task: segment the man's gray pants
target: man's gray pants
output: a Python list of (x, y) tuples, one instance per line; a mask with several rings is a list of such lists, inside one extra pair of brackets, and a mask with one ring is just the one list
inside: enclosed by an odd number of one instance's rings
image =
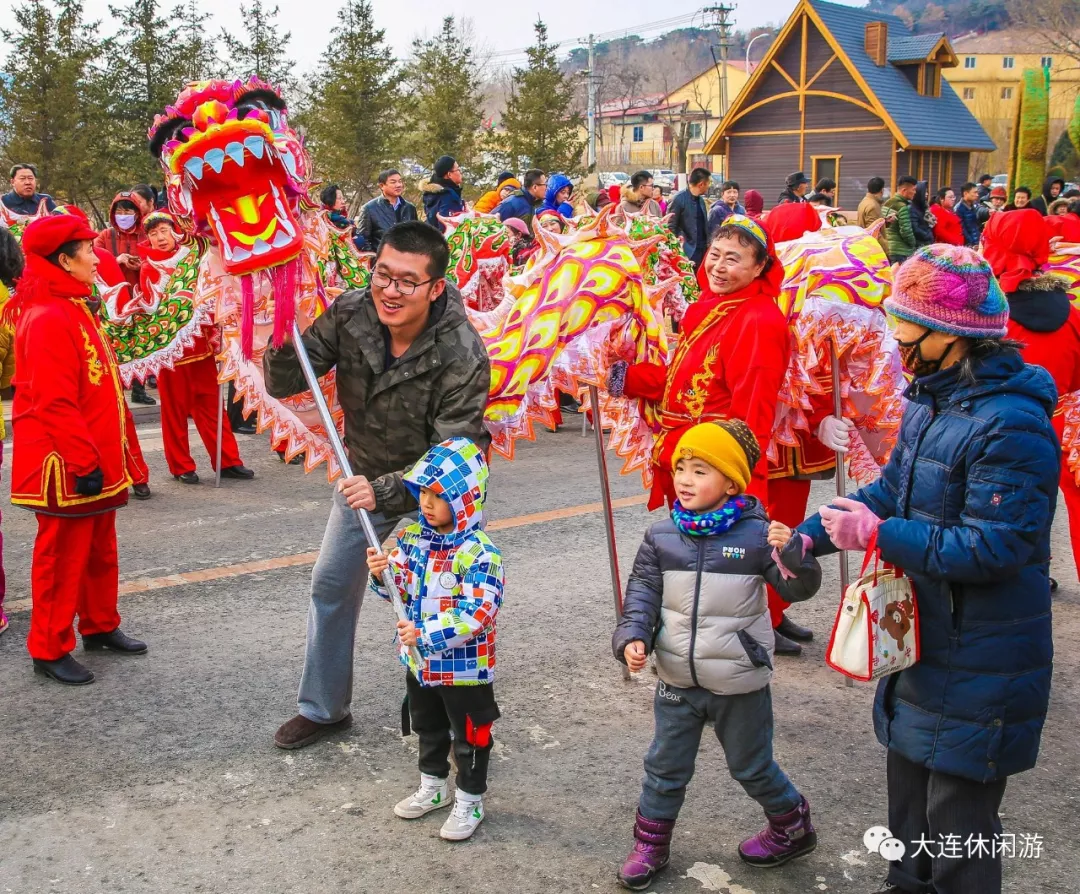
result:
[[(299, 713), (310, 720), (321, 723), (334, 723), (349, 714), (352, 692), (355, 635), (358, 616), (369, 579), (366, 561), (367, 541), (357, 513), (349, 507), (343, 495), (335, 489), (332, 508), (325, 531), (318, 560), (313, 569), (307, 631), (305, 661), (298, 696)], [(399, 519), (372, 511), (369, 515), (381, 542), (393, 531)]]

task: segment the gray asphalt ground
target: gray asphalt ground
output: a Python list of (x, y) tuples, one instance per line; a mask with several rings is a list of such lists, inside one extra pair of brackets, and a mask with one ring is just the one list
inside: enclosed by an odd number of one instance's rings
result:
[[(150, 643), (147, 657), (87, 656), (98, 682), (86, 688), (64, 688), (33, 674), (25, 648), (34, 517), (9, 507), (4, 473), (3, 523), (11, 628), (0, 640), (0, 892), (227, 892), (233, 894), (308, 894), (312, 892), (614, 892), (616, 869), (629, 848), (643, 756), (652, 735), (651, 694), (656, 677), (646, 674), (624, 683), (609, 650), (613, 613), (601, 516), (589, 510), (492, 532), (506, 559), (508, 584), (500, 626), (496, 691), (504, 717), (497, 725), (486, 820), (472, 841), (453, 845), (437, 838), (442, 813), (409, 824), (392, 816), (392, 804), (416, 787), (416, 745), (397, 731), (404, 680), (392, 647), (392, 610), (374, 599), (360, 613), (352, 730), (299, 752), (283, 752), (271, 743), (276, 726), (293, 714), (304, 646), (309, 564), (161, 587), (171, 575), (303, 554), (319, 547), (330, 495), (324, 475), (282, 465), (259, 436), (240, 437), (242, 453), (259, 477), (214, 488), (202, 447), (195, 450), (205, 484), (185, 487), (169, 478), (155, 428), (143, 428), (154, 498), (124, 509), (119, 516), (121, 580), (156, 579), (158, 588), (121, 597), (124, 629)], [(885, 760), (871, 727), (872, 686), (845, 684), (823, 665), (823, 650), (839, 598), (837, 564), (827, 560), (823, 592), (791, 613), (819, 635), (801, 659), (779, 659), (774, 686), (777, 757), (811, 802), (820, 842), (814, 855), (776, 871), (755, 870), (740, 864), (736, 845), (763, 823), (757, 807), (728, 776), (718, 744), (706, 733), (686, 806), (676, 829), (671, 867), (651, 890), (743, 894), (876, 891), (886, 864), (861, 845), (865, 829), (886, 822)], [(1055, 604), (1056, 674), (1039, 767), (1010, 781), (1003, 808), (1007, 832), (1041, 836), (1041, 854), (1006, 861), (1006, 890), (1015, 894), (1080, 892), (1076, 869), (1078, 658), (1080, 599), (1063, 517), (1055, 522), (1055, 574), (1063, 584)], [(494, 461), (489, 516), (499, 522), (599, 500), (594, 445), (572, 425), (520, 447), (515, 462)], [(640, 504), (615, 513), (624, 578), (649, 518)], [(613, 474), (616, 497), (641, 494), (639, 478)], [(829, 497), (833, 484), (815, 485), (812, 508)]]

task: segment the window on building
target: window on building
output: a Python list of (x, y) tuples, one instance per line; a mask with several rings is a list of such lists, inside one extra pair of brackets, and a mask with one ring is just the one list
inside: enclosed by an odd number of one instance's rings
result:
[(700, 140), (702, 137), (702, 125), (698, 122), (688, 124), (688, 138), (691, 140)]
[(975, 97), (975, 88), (967, 87), (963, 89), (963, 100), (973, 100)]
[(964, 69), (974, 69), (976, 66), (976, 57), (972, 56), (967, 56), (964, 60)]
[[(838, 184), (840, 183), (839, 172), (840, 163), (842, 156), (812, 156), (812, 166), (811, 177), (814, 184), (825, 178), (834, 180)], [(839, 201), (839, 185), (834, 196), (834, 203)]]
[(1015, 60), (1013, 56), (1004, 56), (1003, 59), (1003, 69), (1013, 69)]
[(633, 127), (632, 136), (632, 142), (644, 142), (644, 127), (639, 125)]
[(1001, 91), (1001, 100), (1011, 100), (1013, 96), (1013, 87), (1003, 87)]
[(1052, 56), (1043, 56), (1041, 59), (1041, 68), (1048, 69), (1052, 67)]
[(936, 96), (940, 95), (940, 70), (938, 65), (934, 64), (929, 64), (925, 66), (923, 78), (923, 95), (930, 96)]

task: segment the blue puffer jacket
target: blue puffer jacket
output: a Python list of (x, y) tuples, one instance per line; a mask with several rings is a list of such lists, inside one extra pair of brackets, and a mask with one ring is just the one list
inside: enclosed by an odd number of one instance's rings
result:
[(550, 177), (544, 201), (536, 211), (553, 210), (565, 218), (573, 218), (573, 208), (569, 202), (556, 203), (556, 197), (561, 190), (567, 187), (572, 187), (572, 181), (567, 177), (559, 173)]
[[(977, 362), (975, 386), (961, 381), (956, 367), (917, 380), (907, 389), (908, 400), (898, 442), (880, 479), (852, 495), (884, 519), (877, 540), (883, 559), (904, 569), (913, 581), (920, 618), (921, 658), (917, 665), (881, 680), (875, 701), (874, 724), (879, 741), (908, 760), (934, 770), (986, 783), (1034, 767), (1049, 699), (1053, 651), (1049, 583), (1050, 531), (1057, 498), (1060, 451), (1050, 420), (1057, 394), (1048, 372), (1003, 353)], [(816, 555), (835, 551), (816, 514), (799, 527), (814, 539)]]

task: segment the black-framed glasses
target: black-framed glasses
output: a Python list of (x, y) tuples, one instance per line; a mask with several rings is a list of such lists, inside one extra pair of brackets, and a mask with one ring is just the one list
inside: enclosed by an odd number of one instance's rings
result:
[(435, 278), (430, 278), (419, 283), (415, 283), (409, 280), (396, 279), (382, 272), (372, 272), (370, 279), (371, 284), (381, 289), (388, 289), (393, 283), (399, 294), (403, 296), (409, 296), (413, 294), (417, 288), (425, 284), (433, 282)]

